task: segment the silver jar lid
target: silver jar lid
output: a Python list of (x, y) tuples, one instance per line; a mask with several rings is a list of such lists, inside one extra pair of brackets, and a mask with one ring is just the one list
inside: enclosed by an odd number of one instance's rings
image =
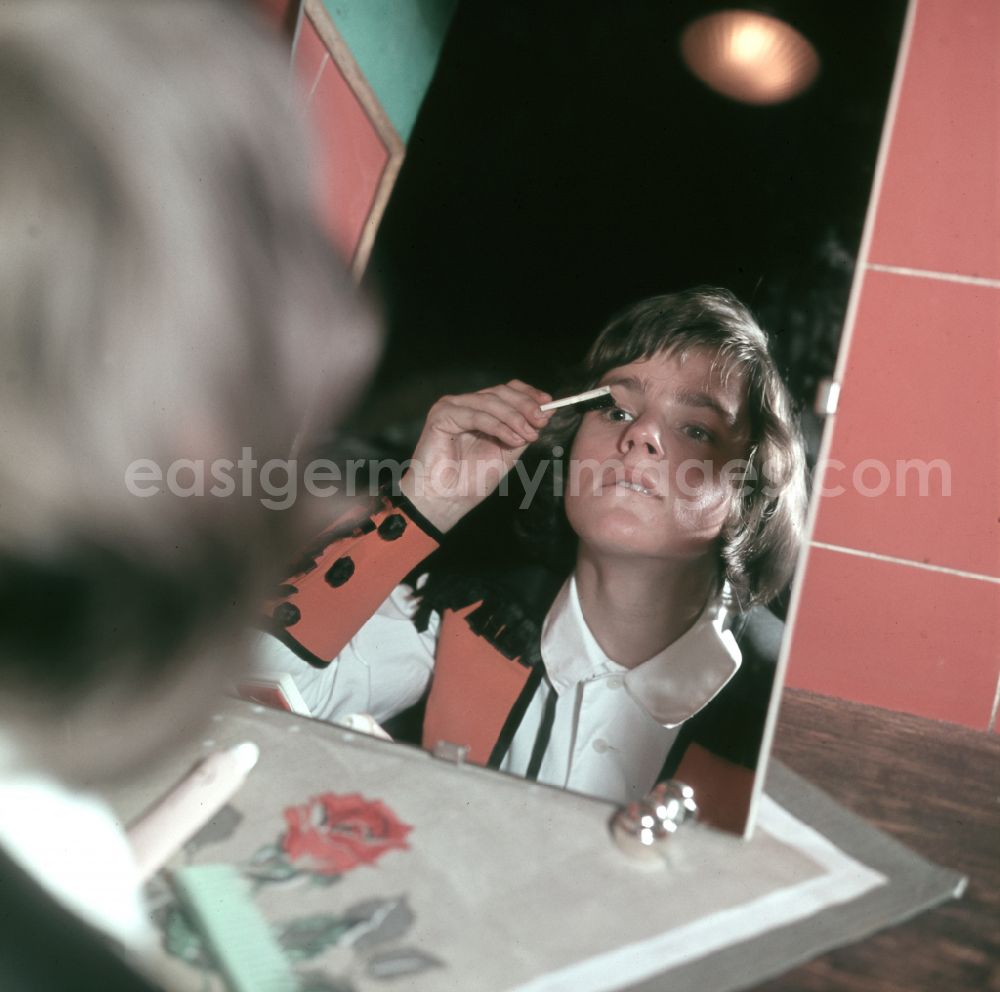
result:
[(674, 780), (658, 783), (642, 800), (631, 802), (616, 812), (611, 823), (612, 834), (619, 847), (632, 858), (652, 863), (663, 863), (666, 844), (684, 823), (697, 818), (697, 808), (692, 787)]

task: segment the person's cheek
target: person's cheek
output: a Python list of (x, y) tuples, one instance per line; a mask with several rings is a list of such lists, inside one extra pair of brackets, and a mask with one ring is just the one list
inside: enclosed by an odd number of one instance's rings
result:
[(577, 498), (599, 495), (603, 462), (600, 457), (600, 447), (593, 442), (593, 438), (581, 431), (571, 449), (567, 478), (567, 497)]
[(675, 463), (671, 474), (675, 490), (681, 499), (695, 502), (701, 504), (715, 487), (714, 482), (714, 466), (710, 459), (688, 456)]

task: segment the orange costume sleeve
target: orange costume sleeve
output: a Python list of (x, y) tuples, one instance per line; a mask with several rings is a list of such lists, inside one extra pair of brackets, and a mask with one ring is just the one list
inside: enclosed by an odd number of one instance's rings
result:
[(324, 666), (336, 657), (399, 583), (439, 545), (440, 534), (405, 497), (380, 495), (374, 512), (353, 509), (320, 535), (303, 553), (270, 606), (270, 631), (311, 665)]
[[(306, 549), (270, 606), (269, 631), (305, 661), (319, 668), (330, 663), (374, 614), (396, 586), (438, 546), (441, 535), (404, 496), (381, 496), (374, 513), (356, 510), (337, 521)], [(499, 649), (504, 627), (491, 622), (488, 611), (478, 617), (482, 604), (479, 600), (460, 609), (443, 609), (422, 736), (424, 745), (431, 748), (442, 739), (469, 747), (468, 760), (477, 763), (499, 762), (527, 702), (538, 680), (527, 686), (531, 665), (512, 652)]]

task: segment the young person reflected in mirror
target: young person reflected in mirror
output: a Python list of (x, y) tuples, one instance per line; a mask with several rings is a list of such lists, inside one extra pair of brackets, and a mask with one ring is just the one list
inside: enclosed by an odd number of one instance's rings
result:
[[(329, 530), (299, 561), (272, 613), (274, 637), (264, 639), (256, 664), (261, 671), (291, 672), (313, 714), (331, 721), (362, 712), (381, 722), (426, 697), (422, 739), (428, 748), (443, 740), (469, 747), (471, 760), (539, 781), (622, 802), (641, 796), (665, 775), (691, 779), (713, 822), (742, 829), (783, 627), (763, 606), (787, 585), (797, 554), (806, 501), (804, 455), (786, 390), (768, 352), (766, 337), (746, 308), (724, 289), (700, 288), (640, 301), (610, 322), (587, 353), (577, 389), (608, 384), (614, 403), (604, 410), (542, 412), (550, 395), (520, 381), (438, 400), (428, 415), (408, 472), (373, 512)], [(547, 544), (564, 550), (562, 571), (535, 566), (493, 575), (439, 575), (420, 564), (523, 456), (543, 475), (524, 527), (534, 548)]]

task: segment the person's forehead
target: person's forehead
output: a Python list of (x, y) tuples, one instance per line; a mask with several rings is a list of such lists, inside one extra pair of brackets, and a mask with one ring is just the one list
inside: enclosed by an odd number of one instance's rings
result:
[(611, 369), (600, 379), (600, 384), (611, 385), (623, 390), (659, 396), (677, 402), (687, 401), (696, 406), (707, 405), (712, 400), (736, 418), (746, 403), (746, 377), (738, 370), (728, 369), (715, 352), (707, 349), (694, 348), (681, 353), (662, 353)]

